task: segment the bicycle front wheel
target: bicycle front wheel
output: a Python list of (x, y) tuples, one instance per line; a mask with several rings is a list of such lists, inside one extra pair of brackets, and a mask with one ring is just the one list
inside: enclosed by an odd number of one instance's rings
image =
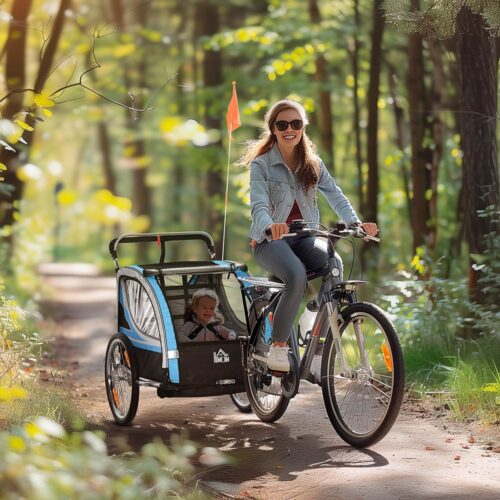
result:
[[(404, 389), (404, 366), (402, 350), (395, 329), (383, 311), (375, 305), (367, 303), (357, 303), (347, 307), (342, 313), (343, 323), (340, 328), (341, 336), (340, 340), (335, 339), (329, 330), (324, 348), (321, 367), (322, 379), (321, 383), (324, 401), (329, 418), (338, 435), (350, 445), (361, 448), (369, 446), (377, 442), (385, 436), (392, 426), (398, 414), (402, 402)], [(338, 354), (341, 347), (342, 355)]]

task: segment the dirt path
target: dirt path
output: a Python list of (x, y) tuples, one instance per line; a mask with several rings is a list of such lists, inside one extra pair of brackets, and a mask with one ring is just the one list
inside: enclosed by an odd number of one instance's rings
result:
[(156, 435), (168, 444), (172, 433), (186, 432), (201, 447), (214, 447), (226, 453), (231, 459), (230, 466), (199, 466), (199, 478), (222, 498), (291, 499), (348, 499), (477, 498), (500, 499), (500, 453), (494, 452), (500, 443), (494, 438), (483, 438), (467, 429), (451, 425), (440, 408), (426, 408), (418, 402), (407, 402), (395, 426), (386, 438), (369, 450), (357, 450), (348, 446), (335, 434), (324, 409), (320, 389), (304, 381), (299, 394), (293, 401), (284, 416), (275, 424), (264, 424), (252, 414), (240, 414), (227, 396), (207, 398), (159, 399), (153, 389), (141, 389), (139, 407), (133, 426), (122, 428), (113, 423), (106, 399), (103, 376), (103, 363), (107, 340), (115, 332), (115, 279), (90, 275), (80, 276), (57, 275), (62, 269), (52, 269), (53, 274), (45, 277), (51, 297), (42, 304), (43, 310), (53, 318), (58, 358), (68, 371), (65, 383), (76, 403), (92, 421), (106, 432), (110, 451), (118, 453), (128, 449), (137, 450)]

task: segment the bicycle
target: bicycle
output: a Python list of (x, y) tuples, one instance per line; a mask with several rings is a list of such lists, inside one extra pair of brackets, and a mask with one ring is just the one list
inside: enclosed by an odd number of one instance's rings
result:
[[(340, 437), (351, 446), (362, 448), (372, 445), (384, 437), (395, 422), (402, 402), (404, 389), (404, 365), (403, 356), (396, 330), (382, 309), (371, 303), (357, 301), (356, 289), (367, 282), (362, 280), (342, 281), (335, 257), (335, 245), (338, 240), (360, 238), (379, 242), (378, 238), (369, 236), (359, 227), (347, 227), (341, 224), (334, 228), (311, 229), (305, 221), (294, 221), (285, 237), (296, 236), (313, 236), (328, 241), (328, 262), (325, 267), (308, 273), (308, 280), (323, 277), (317, 298), (308, 305), (318, 311), (310, 332), (292, 332), (289, 342), (290, 371), (286, 374), (271, 372), (262, 360), (262, 351), (269, 348), (272, 330), (273, 312), (281, 296), (284, 284), (272, 279), (248, 277), (239, 277), (243, 291), (250, 303), (247, 316), (250, 336), (247, 342), (242, 342), (244, 377), (248, 403), (232, 396), (234, 404), (242, 411), (252, 410), (262, 421), (273, 422), (279, 419), (286, 410), (291, 399), (297, 394), (301, 379), (321, 385), (324, 402), (330, 422)], [(251, 292), (257, 298), (249, 298)]]

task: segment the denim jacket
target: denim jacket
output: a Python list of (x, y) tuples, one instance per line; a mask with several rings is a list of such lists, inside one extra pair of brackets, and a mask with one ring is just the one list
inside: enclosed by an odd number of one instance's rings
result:
[(276, 143), (269, 151), (251, 161), (250, 180), (250, 195), (252, 222), (249, 234), (250, 238), (259, 243), (266, 239), (265, 230), (271, 223), (285, 223), (296, 199), (304, 221), (319, 223), (319, 211), (317, 205), (317, 191), (322, 192), (331, 207), (341, 220), (348, 224), (360, 221), (350, 203), (327, 170), (322, 160), (318, 157), (320, 168), (318, 183), (305, 193), (297, 176), (299, 169), (297, 169), (294, 175), (284, 162)]

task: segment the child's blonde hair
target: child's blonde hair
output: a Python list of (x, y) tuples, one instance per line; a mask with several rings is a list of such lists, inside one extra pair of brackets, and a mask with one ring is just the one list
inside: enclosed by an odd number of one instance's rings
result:
[(219, 302), (219, 298), (217, 294), (214, 290), (210, 289), (200, 289), (193, 293), (191, 301), (187, 304), (186, 309), (186, 316), (192, 316), (195, 308), (197, 308), (199, 302), (202, 298), (207, 297), (215, 301), (215, 307), (214, 318), (221, 323), (223, 323), (224, 319), (222, 315), (218, 310)]

